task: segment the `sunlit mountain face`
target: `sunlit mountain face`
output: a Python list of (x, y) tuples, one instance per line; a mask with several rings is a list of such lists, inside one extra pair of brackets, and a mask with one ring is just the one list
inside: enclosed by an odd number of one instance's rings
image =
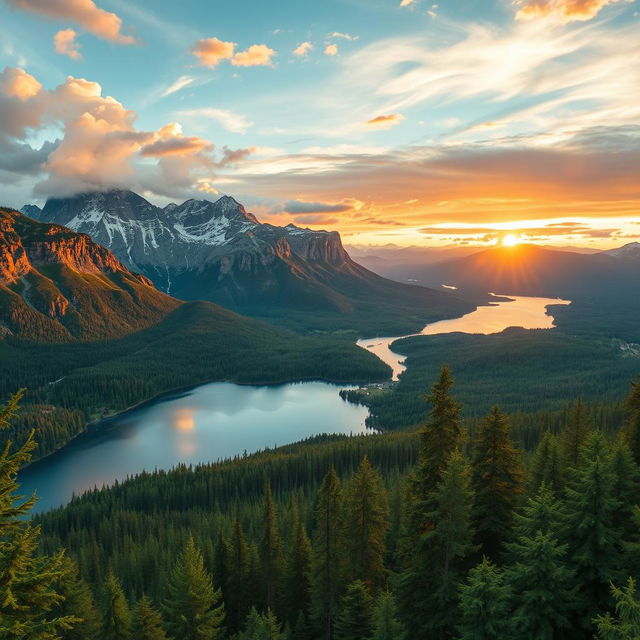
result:
[(46, 198), (113, 188), (133, 189), (158, 206), (229, 193), (267, 223), (339, 230), (349, 244), (417, 246), (514, 246), (521, 242), (608, 249), (638, 238), (640, 141), (638, 4), (632, 0), (532, 0), (434, 3), (430, 0), (331, 0), (323, 3), (275, 2), (209, 3), (196, 0), (83, 1), (6, 0), (0, 4), (0, 175), (5, 205), (43, 204)]

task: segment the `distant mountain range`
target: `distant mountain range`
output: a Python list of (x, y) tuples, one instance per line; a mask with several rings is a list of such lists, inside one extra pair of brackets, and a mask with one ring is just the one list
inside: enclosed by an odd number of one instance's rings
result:
[(474, 304), (450, 293), (403, 285), (386, 279), (354, 262), (344, 248), (338, 232), (309, 230), (292, 225), (281, 227), (261, 222), (232, 197), (224, 196), (216, 201), (192, 200), (159, 208), (131, 191), (113, 190), (106, 192), (82, 194), (69, 198), (48, 200), (43, 209), (28, 205), (22, 210), (28, 215), (90, 235), (94, 241), (110, 249), (125, 266), (148, 277), (162, 291), (184, 300), (208, 300), (243, 313), (263, 318), (298, 329), (323, 331), (349, 328), (367, 333), (417, 329), (428, 321), (459, 315), (474, 308)]

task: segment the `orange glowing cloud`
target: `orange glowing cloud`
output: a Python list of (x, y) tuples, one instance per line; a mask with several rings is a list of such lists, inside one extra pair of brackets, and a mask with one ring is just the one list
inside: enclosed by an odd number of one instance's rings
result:
[(18, 99), (24, 101), (36, 96), (40, 91), (42, 86), (38, 80), (34, 77), (20, 68), (14, 68), (6, 67), (0, 77), (0, 89), (6, 96)]
[(236, 43), (223, 41), (215, 37), (210, 38), (201, 39), (196, 42), (191, 51), (198, 60), (201, 65), (211, 68), (215, 67), (223, 60), (231, 59), (234, 54)]
[(606, 6), (617, 3), (624, 0), (521, 0), (516, 4), (521, 7), (516, 16), (518, 20), (529, 20), (542, 17), (548, 17), (555, 18), (564, 23), (574, 21), (586, 21), (595, 17)]
[(234, 55), (231, 61), (232, 65), (244, 67), (259, 66), (267, 66), (272, 64), (272, 58), (277, 54), (274, 50), (263, 44), (255, 44), (257, 45), (252, 45), (244, 51), (239, 52)]
[(380, 128), (388, 128), (394, 126), (398, 124), (405, 119), (403, 115), (399, 113), (384, 115), (380, 115), (371, 119), (366, 123), (368, 126)]
[(9, 4), (15, 8), (45, 16), (49, 18), (74, 22), (87, 31), (103, 39), (113, 43), (129, 45), (136, 41), (133, 37), (122, 33), (122, 19), (114, 13), (103, 10), (97, 7), (93, 0), (8, 0)]
[(81, 60), (82, 57), (79, 51), (79, 45), (76, 40), (77, 34), (74, 30), (69, 28), (57, 32), (54, 36), (54, 47), (56, 52), (62, 55), (65, 55), (74, 60)]

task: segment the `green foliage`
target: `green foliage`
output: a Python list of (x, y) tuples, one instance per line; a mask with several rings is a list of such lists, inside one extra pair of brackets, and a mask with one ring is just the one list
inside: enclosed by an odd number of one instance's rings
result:
[(575, 403), (571, 412), (568, 423), (563, 430), (560, 442), (560, 449), (565, 463), (570, 467), (576, 467), (580, 460), (581, 449), (588, 434), (592, 427), (584, 403), (580, 397)]
[(557, 494), (560, 495), (564, 486), (564, 466), (557, 437), (553, 436), (550, 432), (546, 431), (536, 449), (531, 466), (530, 483), (530, 488), (533, 493), (544, 483)]
[(103, 631), (102, 636), (104, 640), (129, 640), (131, 637), (131, 614), (128, 603), (124, 595), (120, 582), (113, 572), (109, 572), (103, 586), (102, 593)]
[(167, 586), (167, 592), (164, 607), (167, 623), (167, 629), (172, 636), (184, 640), (215, 640), (222, 637), (222, 626), (225, 614), (224, 605), (221, 601), (221, 591), (214, 588), (212, 578), (205, 568), (203, 557), (191, 536), (173, 567)]
[(276, 595), (279, 592), (283, 569), (282, 546), (278, 528), (276, 507), (273, 500), (270, 483), (266, 483), (263, 510), (263, 524), (262, 528), (263, 534), (260, 546), (260, 567), (265, 589), (264, 600), (267, 608), (273, 611), (275, 609)]
[(640, 636), (640, 604), (636, 590), (636, 583), (633, 578), (629, 578), (626, 585), (621, 588), (612, 585), (611, 589), (615, 604), (615, 617), (609, 613), (596, 617), (597, 632), (597, 640), (637, 640)]
[(340, 615), (336, 618), (334, 640), (367, 640), (373, 632), (373, 601), (365, 584), (358, 579), (348, 585), (340, 604)]
[(291, 625), (300, 625), (300, 633), (306, 630), (306, 620), (310, 609), (311, 587), (310, 579), (311, 575), (311, 544), (297, 506), (293, 503), (291, 511), (291, 522), (292, 540), (290, 552), (287, 557), (284, 594), (286, 615)]
[(508, 420), (498, 407), (494, 407), (477, 433), (472, 462), (472, 481), (471, 485), (474, 496), (472, 519), (475, 530), (475, 540), (483, 554), (493, 560), (499, 559), (503, 544), (509, 536), (514, 511), (522, 493), (522, 472), (520, 458), (510, 439)]
[(167, 640), (167, 636), (163, 628), (163, 623), (161, 614), (154, 608), (149, 598), (144, 596), (138, 600), (133, 610), (132, 617), (131, 637), (136, 640)]
[[(27, 640), (46, 640), (58, 638), (60, 630), (70, 630), (77, 618), (55, 609), (64, 601), (59, 589), (59, 582), (66, 578), (67, 570), (62, 552), (50, 557), (39, 555), (40, 528), (31, 526), (25, 519), (36, 500), (35, 495), (23, 500), (16, 493), (19, 487), (16, 480), (17, 474), (21, 466), (29, 461), (35, 445), (32, 431), (22, 446), (12, 453), (12, 443), (8, 440), (0, 452), (0, 639), (23, 638)], [(0, 431), (7, 430), (17, 411), (23, 392), (17, 392), (0, 409)]]
[(345, 489), (342, 526), (344, 561), (344, 573), (346, 582), (350, 583), (356, 580), (363, 581), (371, 593), (384, 585), (386, 577), (384, 562), (386, 551), (386, 534), (389, 526), (388, 517), (388, 505), (386, 491), (380, 475), (372, 466), (369, 459), (365, 456)]
[(396, 602), (392, 593), (388, 591), (381, 591), (375, 604), (374, 612), (373, 619), (374, 617), (373, 634), (370, 640), (407, 640), (407, 635), (403, 625), (398, 619)]
[(250, 611), (242, 631), (238, 636), (238, 640), (284, 640), (285, 636), (282, 632), (279, 624), (273, 613), (269, 610), (264, 614), (259, 614), (254, 606)]
[(502, 640), (508, 636), (510, 604), (510, 590), (505, 586), (503, 572), (489, 560), (485, 557), (482, 562), (470, 571), (467, 579), (460, 589), (460, 622), (458, 626), (459, 640)]

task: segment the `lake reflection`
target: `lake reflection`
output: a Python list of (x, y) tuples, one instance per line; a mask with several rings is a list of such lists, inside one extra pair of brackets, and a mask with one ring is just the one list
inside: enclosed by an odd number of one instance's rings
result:
[(410, 334), (406, 336), (384, 337), (358, 340), (357, 345), (372, 352), (393, 369), (393, 379), (397, 380), (399, 375), (406, 370), (404, 363), (406, 357), (392, 351), (390, 346), (393, 342), (402, 338), (417, 335), (433, 335), (458, 332), (473, 334), (489, 334), (498, 333), (510, 327), (520, 327), (526, 329), (549, 329), (554, 327), (554, 317), (546, 312), (549, 305), (569, 305), (570, 301), (552, 298), (515, 296), (509, 296), (509, 301), (500, 301), (479, 307), (474, 311), (459, 318), (436, 322), (428, 325), (418, 334)]
[(27, 494), (36, 489), (41, 499), (35, 510), (45, 510), (67, 502), (71, 497), (95, 486), (107, 485), (143, 470), (168, 469), (179, 463), (196, 464), (253, 452), (268, 447), (287, 444), (321, 433), (362, 433), (366, 431), (364, 423), (368, 413), (367, 408), (342, 401), (338, 392), (340, 387), (320, 382), (310, 382), (258, 387), (220, 383), (211, 383), (184, 392), (169, 394), (138, 408), (95, 425), (58, 452), (32, 465), (20, 474), (21, 492)]

